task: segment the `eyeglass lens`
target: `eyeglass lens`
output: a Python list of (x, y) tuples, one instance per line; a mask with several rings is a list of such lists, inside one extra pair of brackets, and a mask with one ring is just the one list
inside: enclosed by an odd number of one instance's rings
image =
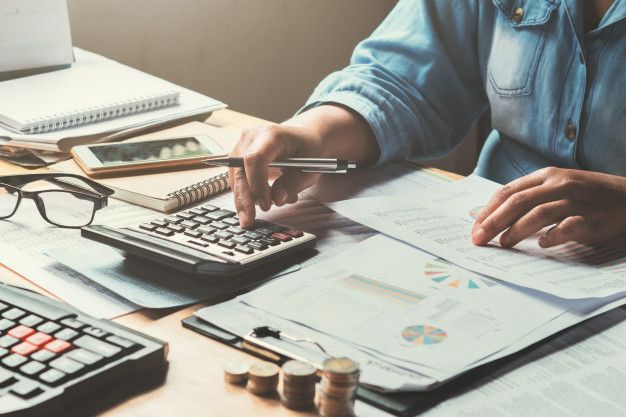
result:
[(43, 204), (45, 210), (46, 216), (51, 222), (61, 226), (70, 227), (81, 227), (90, 223), (93, 217), (95, 202), (87, 198), (78, 196), (71, 193), (60, 190), (53, 191), (45, 191), (38, 194), (38, 198)]
[(0, 185), (0, 217), (5, 217), (9, 216), (13, 214), (19, 201), (19, 197), (18, 192), (10, 188), (5, 187)]

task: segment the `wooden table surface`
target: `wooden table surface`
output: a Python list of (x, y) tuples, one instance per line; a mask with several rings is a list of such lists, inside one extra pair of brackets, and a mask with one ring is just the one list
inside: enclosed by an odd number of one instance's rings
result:
[[(169, 417), (252, 416), (305, 416), (314, 414), (291, 411), (281, 405), (277, 399), (257, 397), (247, 392), (244, 388), (227, 385), (223, 381), (222, 365), (229, 360), (254, 360), (254, 358), (182, 327), (180, 322), (203, 305), (200, 304), (177, 311), (171, 309), (165, 312), (141, 311), (115, 319), (119, 323), (169, 342), (169, 370), (165, 381), (161, 386), (140, 392), (135, 396), (123, 398), (113, 390), (85, 402), (85, 406), (75, 410), (77, 416), (136, 417), (152, 417), (165, 416)], [(268, 124), (269, 122), (229, 110), (220, 110), (212, 115), (206, 122), (212, 125), (229, 129), (240, 129), (246, 126)], [(30, 287), (45, 293), (22, 277), (0, 265), (0, 277), (2, 281)], [(0, 174), (34, 172), (0, 161)]]

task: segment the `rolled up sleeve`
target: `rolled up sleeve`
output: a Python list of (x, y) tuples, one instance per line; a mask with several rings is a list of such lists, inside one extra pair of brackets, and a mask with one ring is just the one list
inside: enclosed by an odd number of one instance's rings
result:
[(484, 92), (479, 60), (477, 27), (480, 20), (480, 0), (468, 1), (401, 0), (374, 33), (355, 48), (349, 66), (326, 77), (317, 87), (300, 112), (325, 103), (338, 103), (358, 113), (368, 122), (378, 141), (381, 152), (378, 163), (408, 158), (427, 159), (442, 156), (457, 145), (487, 106), (487, 98)]

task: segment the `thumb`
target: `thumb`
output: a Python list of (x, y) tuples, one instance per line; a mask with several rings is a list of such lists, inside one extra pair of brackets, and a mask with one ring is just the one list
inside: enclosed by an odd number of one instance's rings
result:
[(296, 171), (287, 171), (275, 180), (271, 188), (272, 199), (276, 206), (281, 206), (287, 203), (295, 203), (298, 198), (298, 193), (309, 187), (319, 179), (320, 174), (312, 173), (304, 173)]

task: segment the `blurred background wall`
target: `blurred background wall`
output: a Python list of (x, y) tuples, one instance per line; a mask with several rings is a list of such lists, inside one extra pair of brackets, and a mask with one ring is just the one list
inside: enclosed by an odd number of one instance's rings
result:
[[(373, 31), (395, 4), (395, 0), (107, 0), (68, 0), (74, 44), (224, 101), (234, 110), (279, 122), (291, 116), (304, 102), (318, 82), (327, 74), (346, 65), (354, 46)], [(437, 162), (438, 166), (465, 173), (472, 169), (475, 161), (475, 145), (470, 138), (450, 156)]]

